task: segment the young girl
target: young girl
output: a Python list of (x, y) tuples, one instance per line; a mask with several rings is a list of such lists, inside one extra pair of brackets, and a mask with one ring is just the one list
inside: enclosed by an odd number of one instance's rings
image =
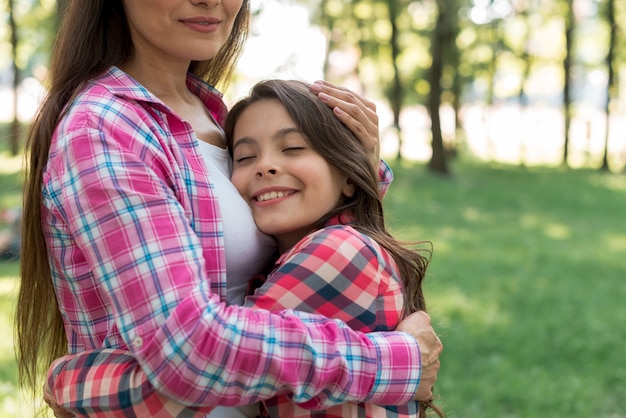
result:
[[(258, 229), (275, 238), (280, 256), (261, 287), (248, 297), (245, 306), (276, 311), (291, 309), (319, 314), (344, 321), (353, 329), (361, 332), (392, 331), (406, 314), (426, 309), (421, 284), (429, 261), (422, 255), (406, 248), (391, 236), (385, 227), (377, 176), (362, 145), (309, 90), (309, 86), (301, 82), (272, 80), (256, 84), (250, 96), (235, 104), (227, 118), (225, 129), (233, 159), (232, 182), (251, 209)], [(290, 418), (295, 417), (410, 417), (425, 416), (426, 407), (431, 406), (440, 417), (441, 411), (430, 403), (411, 402), (405, 405), (379, 406), (372, 403), (346, 403), (319, 411), (308, 410), (291, 401), (286, 395), (264, 401), (264, 412), (272, 417)], [(91, 374), (107, 374), (106, 369), (113, 365), (92, 366)], [(64, 372), (64, 381), (75, 382), (80, 379), (74, 372)], [(110, 393), (126, 393), (128, 386), (108, 387)], [(281, 372), (289, 373), (289, 365), (285, 364)], [(175, 403), (170, 402), (170, 410), (178, 410)], [(67, 405), (67, 398), (56, 399)], [(53, 373), (51, 385), (56, 386)]]
[[(260, 230), (275, 237), (281, 255), (266, 282), (247, 300), (246, 305), (270, 310), (295, 309), (342, 320), (355, 330), (366, 332), (393, 330), (405, 314), (426, 309), (421, 285), (429, 260), (419, 253), (406, 248), (391, 236), (385, 227), (382, 204), (377, 185), (377, 174), (367, 162), (367, 154), (351, 132), (333, 117), (332, 113), (317, 102), (306, 84), (295, 81), (270, 80), (257, 84), (249, 96), (233, 106), (226, 122), (226, 133), (233, 158), (232, 182), (251, 208), (255, 222)], [(369, 403), (347, 403), (322, 411), (307, 411), (283, 396), (265, 401), (270, 417), (404, 417), (424, 415), (424, 409), (415, 402), (400, 406), (379, 406)]]

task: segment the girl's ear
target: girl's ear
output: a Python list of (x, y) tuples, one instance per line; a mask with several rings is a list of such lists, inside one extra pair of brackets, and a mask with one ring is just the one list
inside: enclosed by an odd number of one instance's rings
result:
[(342, 194), (347, 197), (353, 197), (355, 193), (355, 186), (353, 182), (350, 178), (346, 178), (344, 185), (342, 189)]

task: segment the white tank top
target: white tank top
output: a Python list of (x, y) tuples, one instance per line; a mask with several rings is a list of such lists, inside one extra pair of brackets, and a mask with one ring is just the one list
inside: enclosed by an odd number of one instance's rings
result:
[[(198, 140), (199, 148), (207, 167), (218, 203), (222, 219), (224, 235), (227, 277), (227, 304), (242, 304), (249, 279), (264, 268), (276, 249), (275, 241), (270, 237), (260, 232), (255, 225), (250, 209), (231, 182), (232, 162), (228, 151), (202, 141)], [(240, 407), (217, 407), (206, 417), (210, 418), (252, 418), (259, 415), (259, 404), (253, 404)]]
[(207, 167), (221, 214), (224, 232), (227, 278), (227, 304), (242, 304), (249, 279), (253, 276), (261, 272), (276, 250), (275, 241), (270, 237), (260, 232), (255, 225), (250, 209), (231, 182), (230, 179), (232, 163), (228, 151), (202, 141), (198, 140), (199, 147)]

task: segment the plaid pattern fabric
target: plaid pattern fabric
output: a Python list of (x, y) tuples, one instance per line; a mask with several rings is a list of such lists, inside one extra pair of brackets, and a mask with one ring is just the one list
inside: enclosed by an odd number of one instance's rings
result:
[[(93, 418), (104, 418), (113, 416), (124, 417), (183, 418), (201, 418), (211, 411), (213, 407), (189, 407), (172, 401), (155, 390), (137, 363), (128, 351), (116, 349), (104, 349), (84, 352), (79, 355), (69, 356), (58, 359), (51, 365), (50, 370), (55, 377), (54, 384), (58, 390), (54, 394), (57, 399), (75, 398), (81, 401), (72, 406), (72, 412), (78, 416), (87, 416)], [(111, 387), (125, 387), (123, 392), (117, 393), (111, 392)], [(72, 361), (72, 369), (67, 368), (66, 361)]]
[[(305, 312), (322, 314), (330, 318), (340, 319), (353, 329), (364, 332), (387, 331), (394, 330), (402, 316), (404, 303), (403, 288), (396, 264), (390, 254), (371, 238), (346, 225), (341, 225), (335, 218), (327, 227), (309, 235), (280, 257), (274, 270), (262, 287), (246, 300), (247, 306), (275, 311), (294, 309)], [(395, 417), (417, 417), (418, 403), (411, 401), (407, 405), (387, 407), (379, 406), (372, 403), (346, 403), (321, 411), (313, 411), (303, 408), (291, 400), (289, 396), (282, 396), (265, 401), (268, 415), (272, 417), (290, 418)]]
[[(274, 310), (294, 309), (323, 315), (344, 321), (354, 329), (364, 332), (387, 331), (394, 329), (401, 318), (403, 307), (402, 287), (395, 263), (388, 252), (371, 239), (347, 225), (329, 226), (306, 237), (280, 258), (263, 286), (247, 299), (246, 306)], [(139, 417), (143, 411), (149, 411), (152, 416), (175, 417), (197, 416), (207, 412), (210, 408), (188, 408), (161, 395), (152, 388), (142, 371), (130, 355), (119, 350), (96, 350), (55, 362), (51, 369), (55, 379), (51, 384), (58, 388), (57, 399), (65, 400), (74, 396), (82, 401), (82, 406), (74, 411), (91, 416), (111, 416), (94, 414), (89, 405), (114, 405), (115, 409), (131, 411)], [(349, 402), (321, 411), (312, 411), (299, 406), (285, 395), (265, 401), (267, 416), (284, 418), (399, 417), (417, 417), (417, 402), (410, 402), (406, 405), (382, 407), (374, 404)], [(67, 360), (73, 365), (68, 368)]]
[[(190, 405), (231, 405), (254, 402), (287, 390), (297, 399), (318, 407), (334, 405), (335, 400), (368, 400), (391, 405), (408, 401), (418, 386), (420, 369), (419, 350), (415, 341), (404, 333), (362, 335), (337, 322), (306, 313), (256, 311), (223, 304), (226, 280), (221, 219), (208, 177), (189, 124), (179, 119), (168, 107), (116, 67), (86, 84), (71, 104), (52, 138), (48, 164), (44, 173), (42, 214), (54, 285), (65, 324), (70, 354), (103, 347), (130, 350), (156, 391)], [(226, 110), (218, 93), (190, 76), (188, 83), (220, 122)], [(114, 389), (114, 379), (108, 376), (106, 384), (91, 383), (92, 390)], [(81, 367), (69, 360), (66, 369), (82, 373)], [(64, 406), (83, 405), (75, 397)], [(100, 405), (104, 409), (115, 409), (115, 405)], [(122, 402), (109, 397), (108, 402)]]

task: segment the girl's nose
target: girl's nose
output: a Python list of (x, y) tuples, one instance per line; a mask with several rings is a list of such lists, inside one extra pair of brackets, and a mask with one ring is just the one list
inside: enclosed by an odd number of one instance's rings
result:
[(275, 175), (277, 174), (277, 170), (276, 168), (266, 167), (259, 167), (259, 169), (257, 171), (256, 175), (260, 177), (271, 175)]

